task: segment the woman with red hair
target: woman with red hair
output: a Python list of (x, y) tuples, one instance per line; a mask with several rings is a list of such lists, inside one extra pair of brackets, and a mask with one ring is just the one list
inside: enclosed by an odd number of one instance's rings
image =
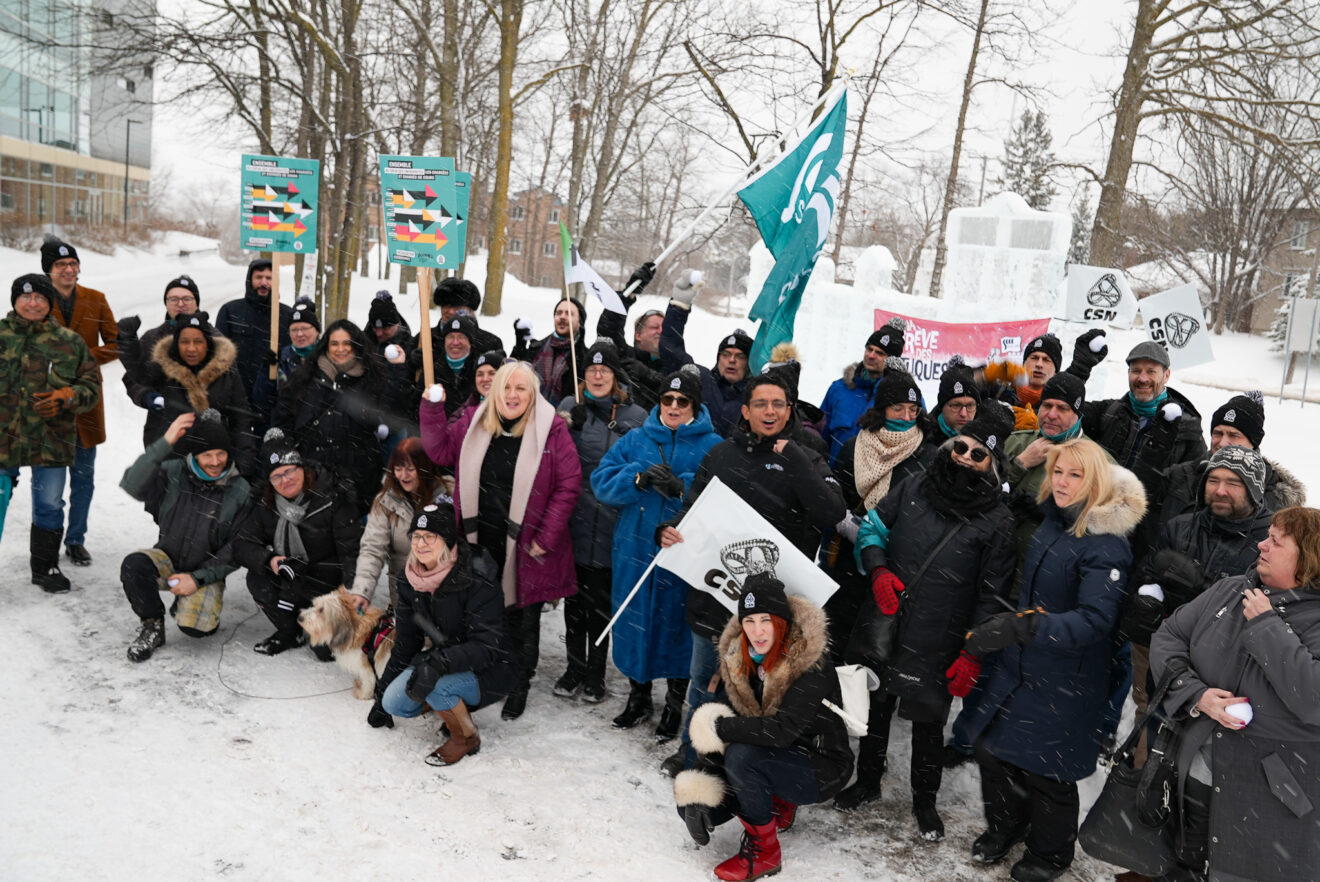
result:
[(824, 611), (802, 598), (786, 596), (782, 582), (765, 573), (748, 576), (737, 605), (738, 614), (726, 625), (719, 642), (719, 672), (728, 703), (712, 702), (701, 706), (691, 715), (690, 730), (692, 746), (702, 757), (697, 768), (680, 772), (674, 783), (676, 803), (696, 843), (705, 845), (714, 826), (736, 816), (745, 830), (740, 851), (714, 868), (717, 879), (748, 880), (779, 871), (781, 863), (777, 833), (792, 826), (797, 805), (829, 801), (851, 776), (853, 760), (844, 723), (824, 702), (842, 706), (839, 681), (826, 652), (827, 642)]

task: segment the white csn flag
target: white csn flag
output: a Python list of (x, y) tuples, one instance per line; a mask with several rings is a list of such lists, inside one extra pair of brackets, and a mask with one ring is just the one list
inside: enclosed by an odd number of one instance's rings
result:
[(1121, 270), (1073, 264), (1067, 266), (1065, 320), (1078, 322), (1103, 323), (1122, 328), (1130, 327), (1137, 311), (1138, 302)]
[(785, 584), (786, 593), (802, 597), (821, 607), (838, 588), (837, 584), (745, 501), (716, 478), (712, 478), (677, 527), (684, 540), (660, 551), (655, 558), (655, 564), (677, 575), (693, 587), (711, 594), (731, 611), (735, 611), (743, 580), (755, 572), (769, 572)]
[(580, 283), (586, 291), (592, 292), (607, 310), (626, 315), (627, 309), (617, 292), (581, 257), (566, 228), (561, 221), (560, 228), (565, 280), (566, 284)]

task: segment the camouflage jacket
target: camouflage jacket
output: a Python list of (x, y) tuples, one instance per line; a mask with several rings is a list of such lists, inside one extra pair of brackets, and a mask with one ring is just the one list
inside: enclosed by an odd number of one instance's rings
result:
[[(77, 437), (75, 415), (92, 409), (100, 401), (101, 391), (97, 365), (82, 337), (49, 319), (33, 323), (12, 312), (0, 322), (0, 426), (0, 468), (27, 466), (67, 466), (73, 462)], [(72, 387), (75, 395), (61, 412), (49, 420), (39, 416), (34, 407), (33, 395), (65, 387)]]

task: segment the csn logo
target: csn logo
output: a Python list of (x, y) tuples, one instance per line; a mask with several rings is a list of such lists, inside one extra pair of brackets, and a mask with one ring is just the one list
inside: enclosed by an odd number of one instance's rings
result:
[(1118, 314), (1116, 308), (1122, 299), (1122, 293), (1118, 286), (1116, 276), (1112, 273), (1104, 273), (1091, 287), (1087, 292), (1086, 297), (1089, 306), (1084, 311), (1083, 316), (1085, 320), (1111, 321), (1117, 318)]
[(709, 569), (704, 577), (704, 583), (736, 601), (741, 591), (741, 582), (749, 575), (765, 572), (773, 575), (780, 556), (778, 544), (766, 539), (751, 539), (734, 542), (721, 549), (720, 556), (722, 567)]
[(1200, 321), (1190, 316), (1177, 312), (1171, 312), (1162, 318), (1152, 317), (1148, 323), (1149, 333), (1153, 341), (1159, 343), (1167, 348), (1171, 346), (1178, 349), (1185, 348), (1200, 328)]

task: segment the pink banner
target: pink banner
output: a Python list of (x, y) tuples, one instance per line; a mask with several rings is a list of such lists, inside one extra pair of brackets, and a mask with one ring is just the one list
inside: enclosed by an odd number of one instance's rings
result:
[(875, 329), (879, 328), (892, 317), (902, 318), (906, 323), (903, 358), (926, 399), (927, 409), (933, 407), (937, 399), (939, 382), (951, 356), (960, 354), (966, 363), (973, 365), (983, 364), (990, 359), (1002, 356), (1020, 361), (1022, 349), (1031, 339), (1048, 331), (1049, 318), (998, 322), (951, 323), (915, 318), (877, 308), (875, 312)]

